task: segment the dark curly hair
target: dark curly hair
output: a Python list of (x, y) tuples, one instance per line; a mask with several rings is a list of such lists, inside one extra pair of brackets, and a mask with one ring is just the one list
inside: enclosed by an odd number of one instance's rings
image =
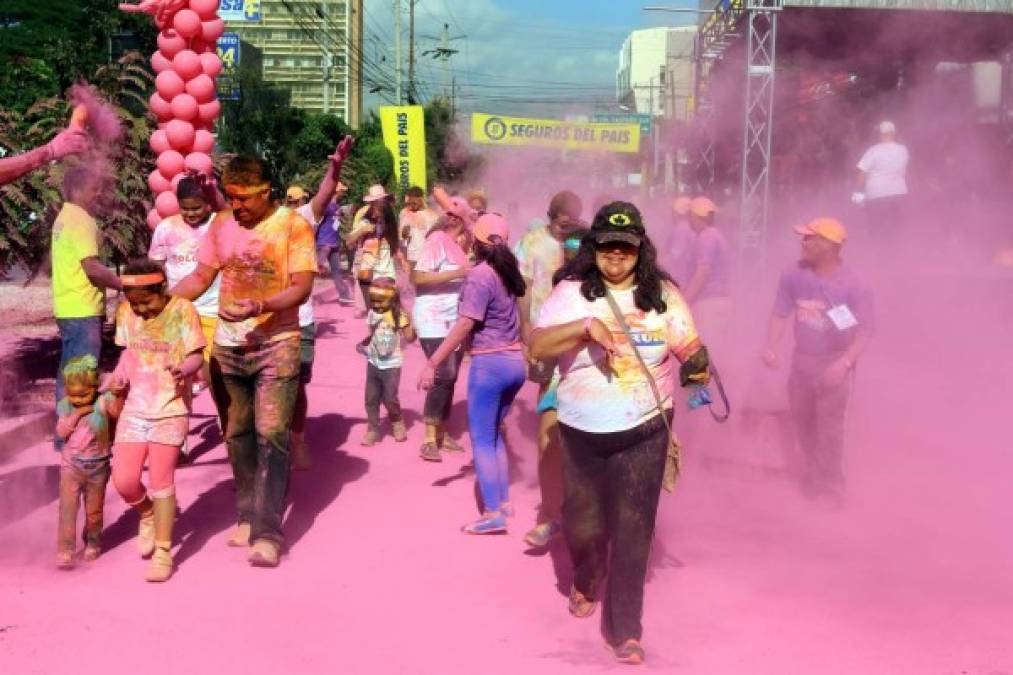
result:
[[(655, 311), (662, 314), (668, 310), (663, 297), (663, 282), (675, 284), (671, 277), (658, 263), (657, 250), (648, 236), (643, 234), (634, 271), (635, 283), (634, 298), (636, 306), (644, 312)], [(606, 286), (595, 260), (596, 246), (594, 231), (584, 235), (576, 256), (557, 271), (553, 278), (554, 285), (563, 280), (581, 281), (581, 294), (589, 301), (605, 297)], [(642, 222), (639, 210), (632, 204), (625, 202), (613, 202), (602, 207), (595, 215), (593, 229), (597, 229), (614, 213), (621, 211), (629, 213), (637, 223)]]

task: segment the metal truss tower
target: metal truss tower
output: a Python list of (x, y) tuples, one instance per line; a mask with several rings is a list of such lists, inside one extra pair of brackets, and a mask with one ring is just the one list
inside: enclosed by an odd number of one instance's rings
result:
[(776, 72), (777, 16), (781, 8), (781, 0), (749, 0), (746, 10), (746, 74), (741, 173), (739, 254), (743, 258), (764, 252), (769, 211), (773, 121)]

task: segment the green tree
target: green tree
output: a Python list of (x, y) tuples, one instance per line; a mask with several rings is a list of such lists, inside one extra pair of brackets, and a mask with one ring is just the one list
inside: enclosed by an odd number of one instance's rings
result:
[(131, 33), (139, 39), (138, 49), (147, 54), (155, 50), (156, 29), (148, 17), (128, 14), (118, 10), (116, 0), (4, 0), (0, 5), (0, 63), (5, 64), (0, 76), (0, 99), (5, 107), (23, 113), (38, 99), (61, 95), (72, 83), (91, 75), (110, 58), (110, 38), (119, 33)]
[[(103, 237), (102, 255), (107, 260), (117, 263), (146, 252), (150, 238), (150, 231), (146, 224), (146, 214), (151, 204), (146, 178), (154, 168), (154, 158), (147, 145), (154, 126), (153, 119), (146, 114), (146, 94), (152, 86), (152, 77), (141, 54), (132, 52), (115, 63), (100, 67), (89, 78), (116, 110), (124, 127), (124, 139), (108, 158), (116, 173), (111, 192), (103, 197), (100, 217)], [(37, 273), (48, 258), (51, 227), (61, 202), (58, 188), (63, 172), (63, 165), (53, 165), (0, 188), (0, 273), (18, 265)], [(0, 145), (14, 153), (22, 152), (45, 142), (65, 126), (70, 114), (69, 105), (61, 98), (51, 97), (38, 101), (23, 113), (12, 109), (0, 109)]]

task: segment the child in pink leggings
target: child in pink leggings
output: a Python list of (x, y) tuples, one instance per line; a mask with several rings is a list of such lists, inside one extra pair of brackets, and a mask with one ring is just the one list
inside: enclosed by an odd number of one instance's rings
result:
[[(198, 314), (191, 302), (167, 295), (165, 274), (158, 262), (142, 259), (128, 263), (122, 281), (127, 302), (120, 304), (116, 319), (116, 343), (125, 348), (109, 386), (114, 392), (127, 392), (123, 411), (116, 429), (113, 451), (113, 483), (124, 500), (140, 513), (138, 549), (142, 557), (152, 557), (146, 580), (154, 582), (166, 581), (174, 570), (171, 552), (172, 533), (176, 509), (174, 470), (188, 430), (188, 416), (184, 394), (191, 378), (203, 365), (202, 351), (206, 344)], [(149, 468), (149, 489), (140, 481), (145, 460)]]

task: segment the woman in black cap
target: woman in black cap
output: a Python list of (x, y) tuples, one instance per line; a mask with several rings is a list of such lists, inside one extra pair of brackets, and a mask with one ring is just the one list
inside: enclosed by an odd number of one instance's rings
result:
[(620, 661), (639, 665), (645, 657), (640, 643), (644, 586), (659, 497), (670, 453), (671, 392), (678, 362), (682, 384), (707, 382), (708, 374), (706, 349), (700, 344), (690, 311), (674, 283), (657, 264), (656, 250), (646, 234), (639, 210), (628, 202), (611, 202), (599, 210), (575, 257), (556, 274), (554, 290), (543, 306), (530, 348), (533, 358), (558, 360), (561, 376), (558, 388), (558, 417), (564, 449), (564, 489), (563, 528), (574, 565), (574, 583), (570, 593), (569, 611), (578, 618), (592, 615), (607, 573), (609, 577), (604, 599), (604, 636)]

